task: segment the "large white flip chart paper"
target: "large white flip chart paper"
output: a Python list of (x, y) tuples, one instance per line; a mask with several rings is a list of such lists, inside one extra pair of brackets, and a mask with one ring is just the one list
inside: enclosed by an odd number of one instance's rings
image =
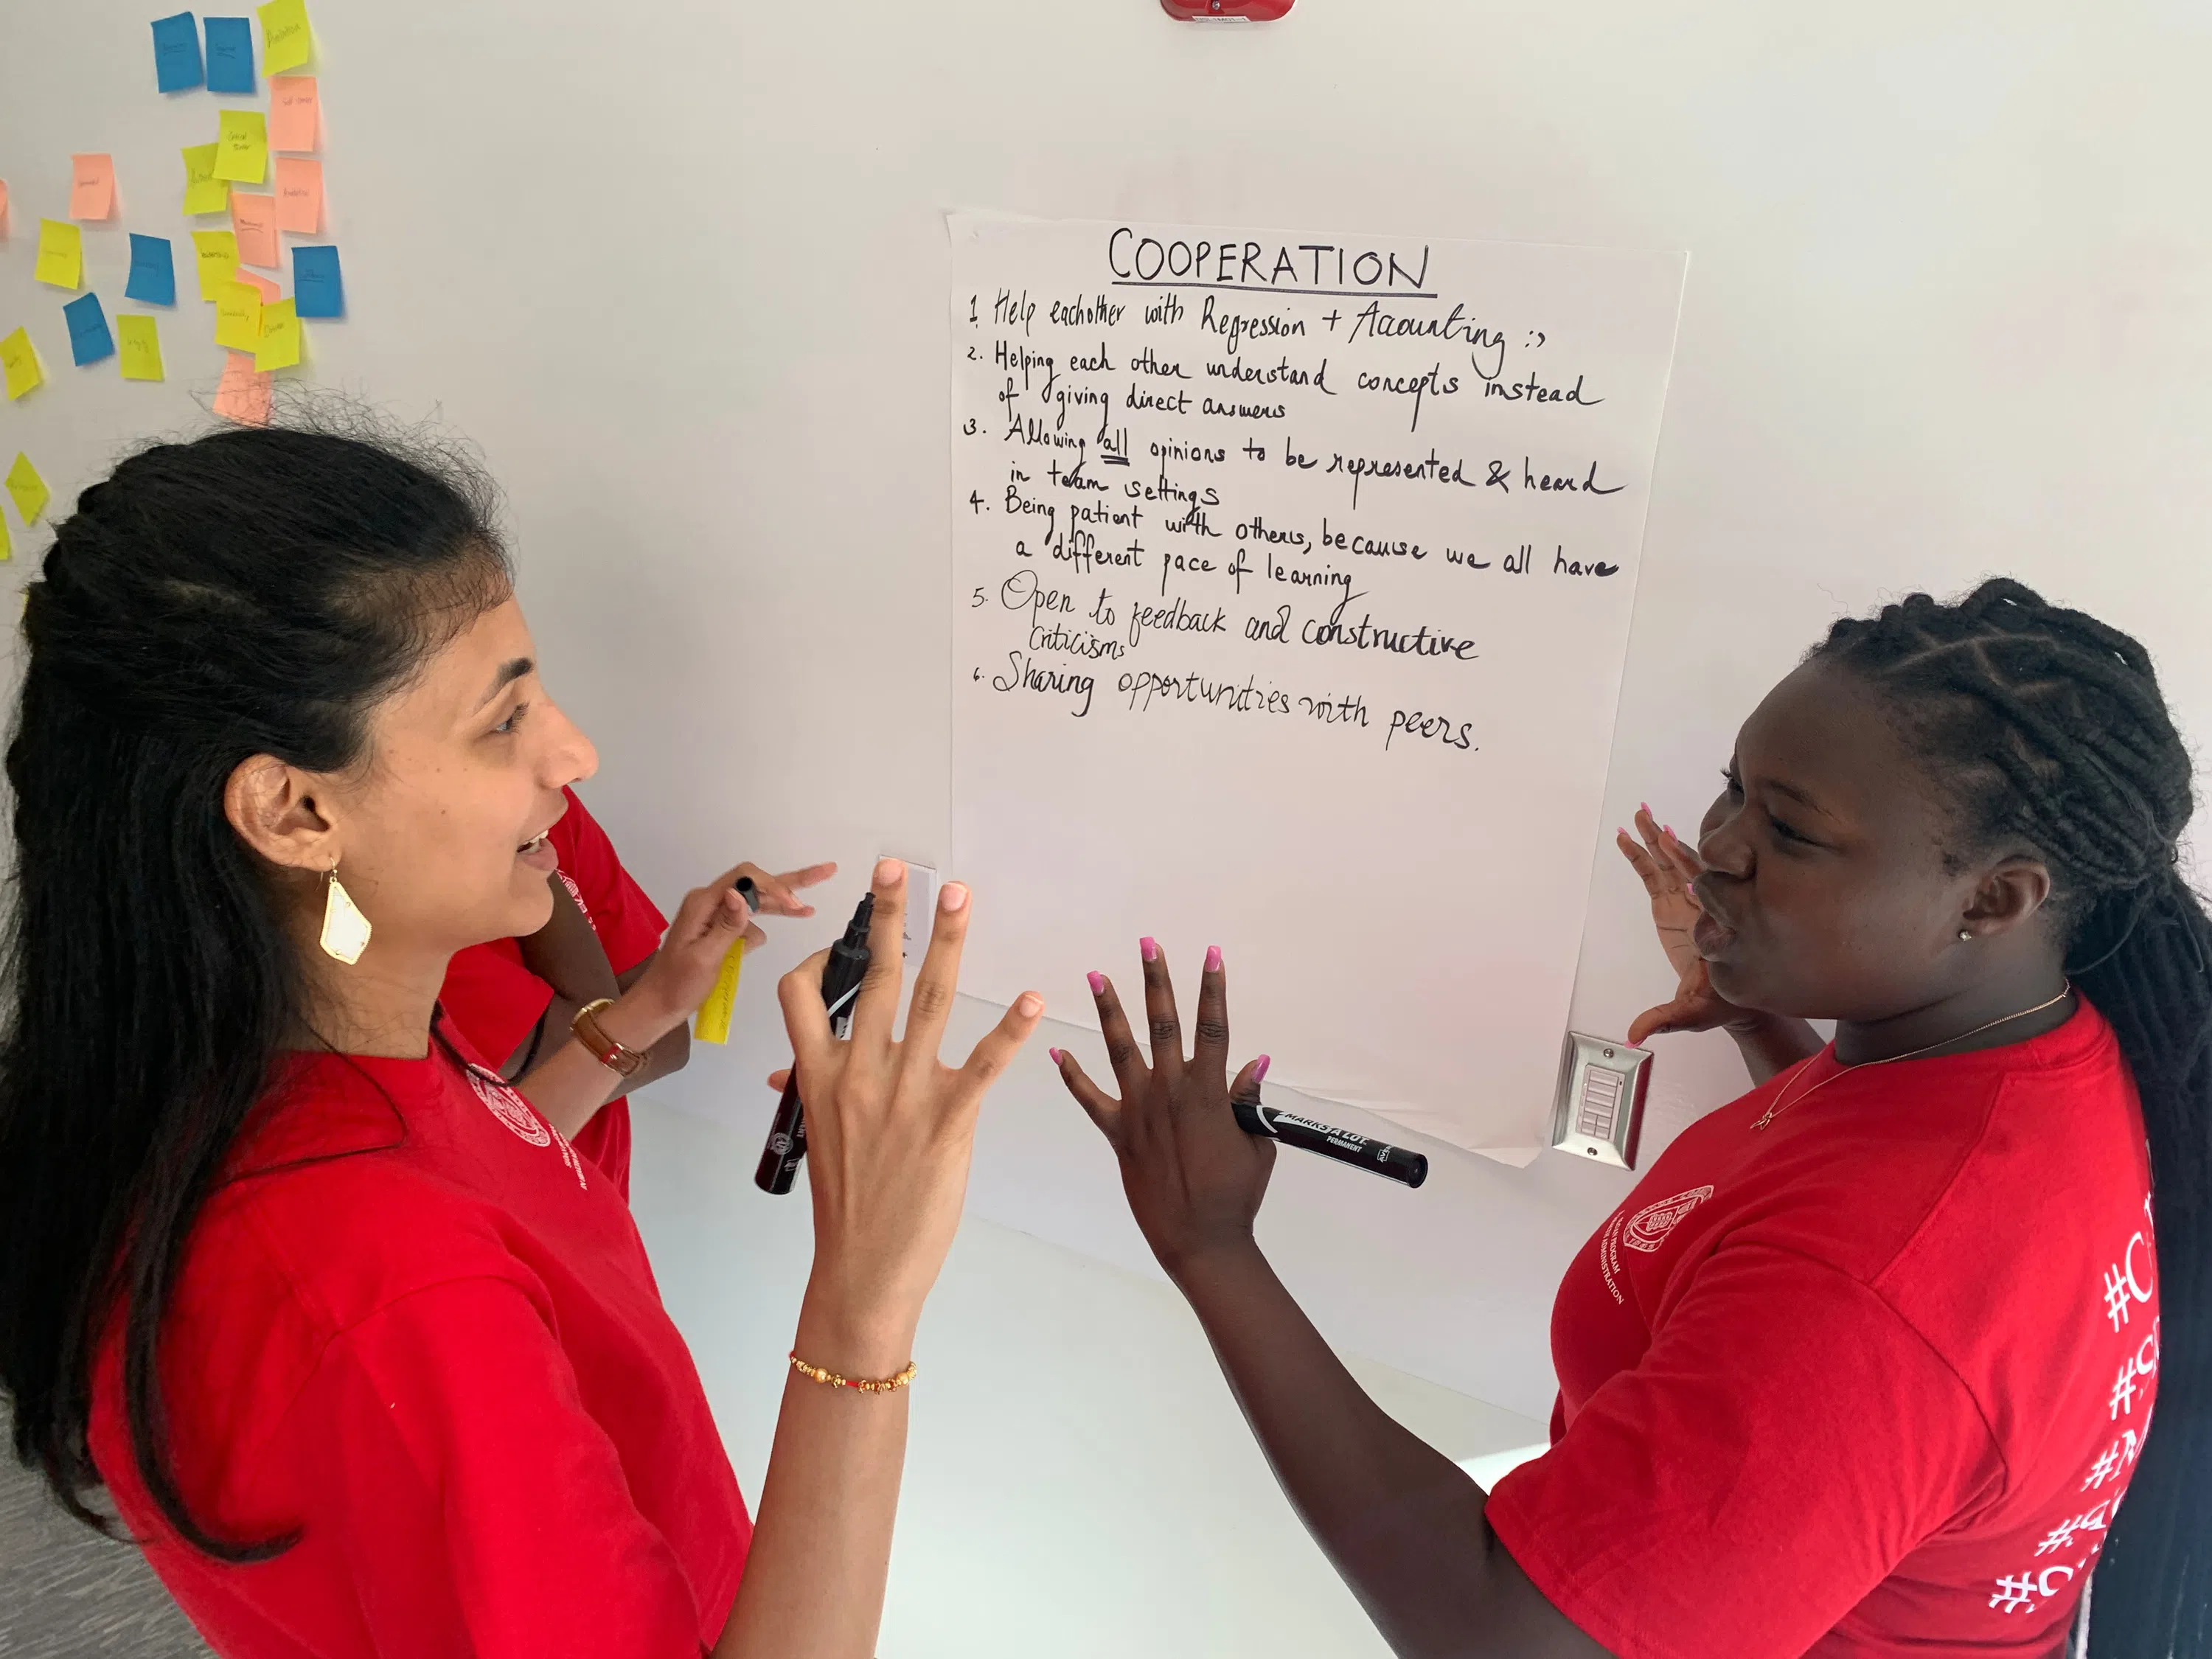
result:
[(1480, 1151), (1532, 1146), (1548, 1108), (1572, 984), (1686, 260), (1684, 254), (1203, 227), (1025, 220), (952, 216), (953, 856), (980, 902), (963, 973), (969, 989), (998, 1001), (1039, 988), (1056, 1016), (1095, 1024), (1084, 971), (1109, 971), (1139, 1023), (1136, 941), (1152, 933), (1170, 954), (1188, 1025), (1203, 947), (1225, 951), (1236, 1057), (1271, 1054), (1270, 1081), (1365, 1107), (1413, 1129)]

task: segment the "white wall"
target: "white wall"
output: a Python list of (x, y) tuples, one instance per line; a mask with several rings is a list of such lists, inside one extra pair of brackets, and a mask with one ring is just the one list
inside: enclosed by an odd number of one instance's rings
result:
[[(1786, 9), (1741, 0), (1500, 8), (1455, 0), (1304, 0), (1282, 25), (1210, 32), (1167, 22), (1150, 0), (969, 0), (831, 7), (702, 0), (617, 10), (568, 0), (318, 0), (332, 232), (345, 252), (351, 319), (309, 329), (317, 374), (413, 414), (434, 407), (480, 441), (510, 492), (526, 593), (554, 686), (603, 746), (593, 801), (647, 884), (668, 897), (734, 857), (942, 857), (946, 834), (944, 209), (949, 205), (1691, 249), (1692, 265), (1608, 793), (1615, 820), (1647, 796), (1679, 825), (1695, 820), (1737, 720), (1838, 611), (2008, 569), (2145, 635), (2191, 730), (2212, 727), (2198, 499), (2212, 428), (2212, 212), (2200, 175), (2212, 142), (2212, 27), (2195, 4), (1905, 3)], [(144, 8), (13, 4), (0, 19), (0, 166), (15, 200), (0, 264), (0, 330), (30, 319), (56, 384), (0, 413), (0, 454), (29, 447), (58, 488), (80, 484), (130, 435), (182, 425), (217, 368), (207, 308), (188, 297), (163, 327), (173, 384), (156, 391), (68, 368), (56, 295), (28, 282), (37, 214), (60, 212), (70, 149), (116, 154), (126, 218), (87, 237), (94, 283), (116, 310), (125, 228), (181, 234), (175, 147), (212, 137), (214, 99), (154, 94)], [(1331, 1333), (1378, 1358), (1533, 1414), (1549, 1391), (1542, 1332), (1552, 1280), (1626, 1182), (1549, 1157), (1519, 1174), (1435, 1148), (1438, 1173), (1416, 1194), (1287, 1158), (1263, 1224)], [(977, 1160), (975, 1211), (1125, 1263), (1139, 1258), (1098, 1147), (1036, 1060), (999, 1091)], [(1613, 1031), (1666, 988), (1632, 881), (1606, 863), (1594, 875), (1577, 1021)], [(659, 1094), (754, 1132), (775, 1045), (765, 972), (796, 957), (796, 934), (750, 975), (738, 1038)], [(1736, 1085), (1724, 1044), (1676, 1039), (1657, 1061), (1657, 1111), (1674, 1121)], [(1513, 969), (1511, 940), (1462, 939), (1452, 953), (1471, 998)], [(1438, 880), (1437, 871), (1349, 871), (1346, 882)], [(1103, 964), (1126, 966), (1134, 941), (1099, 941)]]

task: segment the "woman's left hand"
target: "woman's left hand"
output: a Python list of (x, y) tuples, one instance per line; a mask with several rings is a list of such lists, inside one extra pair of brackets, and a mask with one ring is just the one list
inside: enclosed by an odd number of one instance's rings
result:
[(1257, 1100), (1267, 1057), (1260, 1055), (1229, 1080), (1225, 976), (1218, 950), (1209, 950), (1199, 993), (1194, 1052), (1186, 1060), (1177, 1009), (1164, 953), (1148, 939), (1143, 967), (1152, 1063), (1142, 1059), (1113, 985), (1101, 973), (1090, 975), (1109, 1060), (1121, 1093), (1117, 1100), (1093, 1085), (1071, 1054), (1053, 1053), (1064, 1082), (1115, 1151), (1133, 1213), (1158, 1260), (1173, 1279), (1213, 1252), (1253, 1248), (1253, 1220), (1264, 1197), (1274, 1158), (1273, 1142), (1237, 1127), (1231, 1100)]

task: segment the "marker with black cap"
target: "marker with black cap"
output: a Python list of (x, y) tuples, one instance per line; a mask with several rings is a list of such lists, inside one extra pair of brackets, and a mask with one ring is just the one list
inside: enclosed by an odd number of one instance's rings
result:
[[(862, 897), (843, 936), (831, 948), (823, 973), (822, 990), (834, 1037), (844, 1041), (850, 1034), (854, 1002), (871, 959), (869, 940), (874, 900), (872, 892)], [(803, 1108), (799, 1091), (798, 1068), (794, 1061), (775, 1112), (755, 1179), (759, 1189), (775, 1195), (790, 1193), (806, 1150)]]
[(1423, 1185), (1429, 1170), (1425, 1155), (1402, 1149), (1307, 1118), (1265, 1106), (1257, 1097), (1257, 1078), (1254, 1079), (1252, 1097), (1231, 1101), (1238, 1125), (1249, 1133), (1273, 1139), (1285, 1145), (1375, 1173), (1415, 1189)]

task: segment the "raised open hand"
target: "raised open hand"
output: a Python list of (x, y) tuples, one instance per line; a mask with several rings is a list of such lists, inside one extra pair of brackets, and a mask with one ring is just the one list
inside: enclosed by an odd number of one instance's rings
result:
[(1692, 943), (1692, 932), (1700, 913), (1690, 884), (1704, 868), (1695, 851), (1656, 819), (1648, 805), (1641, 806), (1634, 820), (1642, 842), (1625, 830), (1617, 832), (1617, 845), (1640, 877), (1650, 897), (1655, 930), (1679, 981), (1673, 1000), (1642, 1012), (1629, 1028), (1628, 1041), (1636, 1045), (1662, 1032), (1710, 1030), (1742, 1019), (1745, 1012), (1723, 1000), (1713, 991), (1705, 964)]

